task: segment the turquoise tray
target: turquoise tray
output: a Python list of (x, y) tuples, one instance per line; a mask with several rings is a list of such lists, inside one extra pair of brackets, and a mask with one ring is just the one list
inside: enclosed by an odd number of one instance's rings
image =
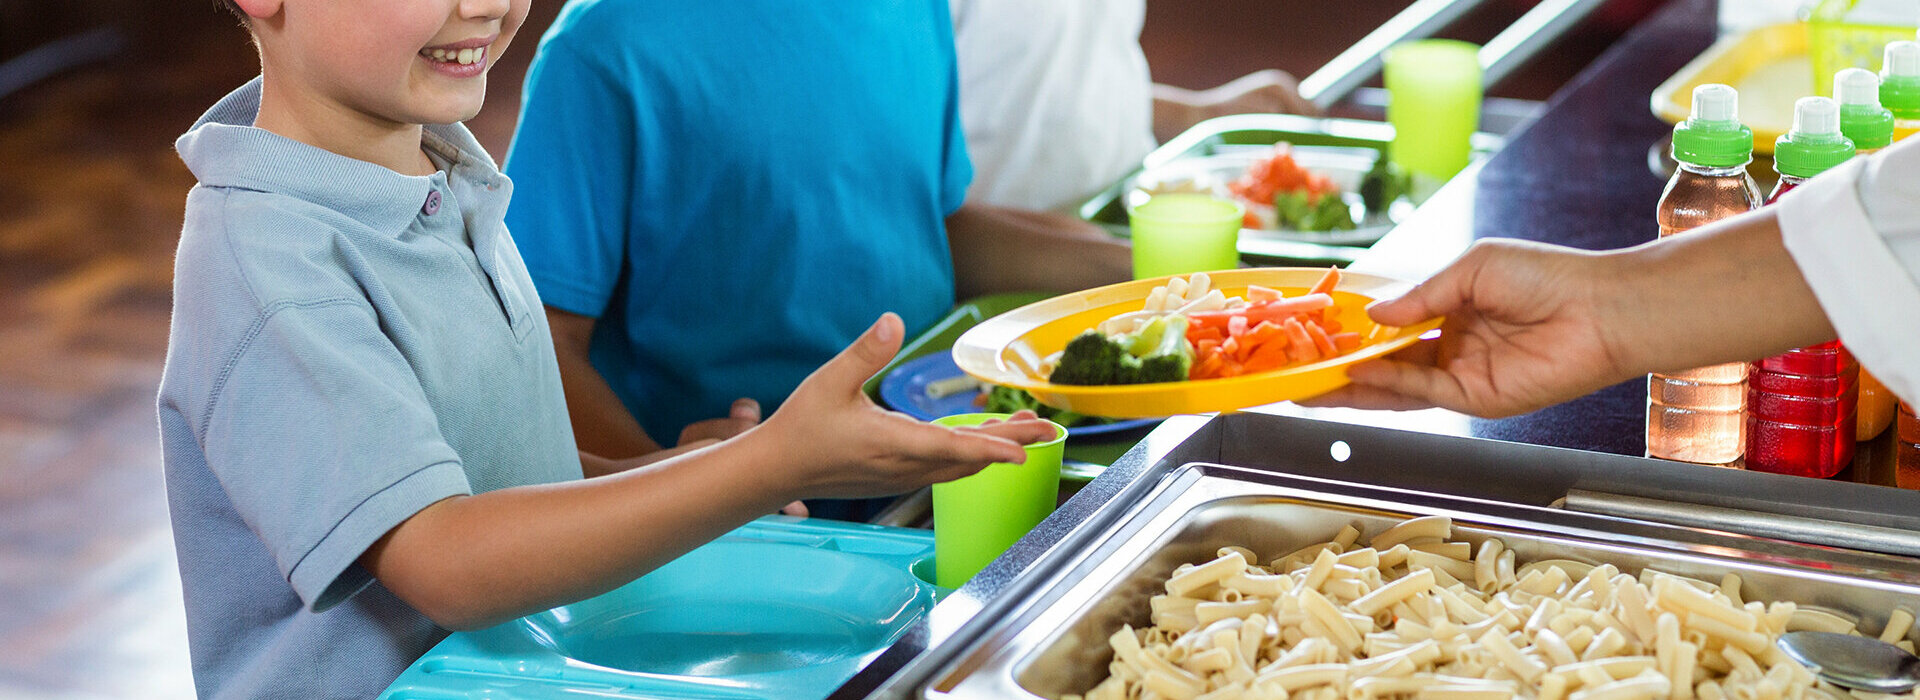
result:
[(598, 597), (478, 631), (454, 633), (414, 663), (380, 696), (381, 700), (446, 700), (456, 698), (747, 698), (807, 700), (826, 697), (882, 651), (948, 592), (930, 583), (933, 553), (932, 532), (770, 515), (746, 525), (618, 589)]

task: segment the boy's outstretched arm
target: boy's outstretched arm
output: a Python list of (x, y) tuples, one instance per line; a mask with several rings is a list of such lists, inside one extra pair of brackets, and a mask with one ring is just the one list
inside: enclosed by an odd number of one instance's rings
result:
[(1600, 253), (1508, 240), (1483, 240), (1460, 259), (1403, 297), (1374, 304), (1369, 313), (1379, 323), (1404, 326), (1445, 314), (1441, 337), (1388, 358), (1351, 367), (1352, 386), (1309, 403), (1377, 408), (1439, 407), (1492, 418), (1537, 410), (1650, 372), (1679, 370), (1732, 361), (1746, 361), (1833, 339), (1835, 332), (1785, 247), (1773, 209), (1763, 209), (1674, 237), (1624, 250)]
[(881, 409), (860, 392), (862, 382), (885, 365), (899, 347), (903, 327), (897, 316), (888, 313), (854, 344), (808, 378), (772, 418), (735, 439), (642, 467), (588, 480), (507, 489), (441, 500), (413, 515), (370, 547), (358, 560), (392, 592), (449, 630), (484, 627), (611, 590), (750, 520), (802, 497), (852, 497), (896, 493), (968, 475), (994, 461), (1023, 462), (1022, 444), (1052, 437), (1053, 428), (1028, 414), (976, 429), (947, 429)]

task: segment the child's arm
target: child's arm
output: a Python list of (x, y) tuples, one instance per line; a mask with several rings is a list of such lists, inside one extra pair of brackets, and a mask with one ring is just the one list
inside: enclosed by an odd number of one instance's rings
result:
[(1164, 143), (1183, 133), (1201, 121), (1222, 116), (1247, 113), (1287, 113), (1318, 116), (1322, 110), (1299, 94), (1298, 82), (1288, 73), (1275, 69), (1266, 69), (1249, 74), (1214, 88), (1198, 91), (1157, 83), (1153, 85), (1153, 129), (1157, 139)]
[(801, 497), (849, 497), (896, 493), (971, 474), (992, 461), (1019, 462), (1026, 456), (1019, 444), (1052, 437), (1052, 427), (1026, 416), (974, 430), (951, 430), (878, 408), (860, 392), (861, 383), (893, 357), (904, 331), (898, 318), (888, 314), (849, 348), (809, 377), (771, 419), (737, 438), (643, 467), (583, 481), (514, 488), (440, 500), (392, 529), (358, 559), (388, 589), (445, 628), (466, 629), (486, 626), (611, 590), (744, 523)]
[(988, 293), (1015, 291), (1073, 291), (1124, 281), (1131, 278), (1131, 251), (1128, 245), (1093, 224), (1065, 215), (967, 202), (945, 220), (956, 274), (957, 293), (962, 299)]
[[(619, 458), (647, 454), (661, 449), (661, 445), (649, 436), (632, 416), (599, 372), (590, 364), (588, 351), (596, 319), (567, 312), (548, 306), (546, 310), (568, 410), (576, 441), (582, 451), (607, 458)], [(591, 477), (600, 473), (589, 469), (586, 473)]]

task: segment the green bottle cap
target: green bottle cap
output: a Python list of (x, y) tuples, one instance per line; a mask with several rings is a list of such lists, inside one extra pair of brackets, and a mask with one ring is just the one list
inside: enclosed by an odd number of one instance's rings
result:
[(1690, 117), (1675, 127), (1673, 134), (1673, 157), (1676, 161), (1706, 167), (1720, 168), (1741, 166), (1750, 161), (1753, 141), (1751, 130), (1739, 122), (1737, 116), (1737, 93), (1732, 87), (1722, 84), (1705, 84), (1694, 88)]
[(1909, 41), (1895, 41), (1885, 47), (1879, 101), (1898, 118), (1909, 119), (1920, 118), (1920, 43)]
[(1792, 130), (1777, 139), (1774, 152), (1775, 168), (1783, 176), (1810, 178), (1855, 156), (1855, 145), (1842, 134), (1840, 106), (1833, 100), (1818, 96), (1802, 98), (1796, 102)]
[(1891, 144), (1895, 118), (1892, 112), (1881, 106), (1879, 94), (1880, 80), (1874, 73), (1860, 68), (1848, 68), (1837, 73), (1834, 80), (1835, 90), (1834, 100), (1840, 104), (1840, 131), (1860, 150), (1877, 150)]

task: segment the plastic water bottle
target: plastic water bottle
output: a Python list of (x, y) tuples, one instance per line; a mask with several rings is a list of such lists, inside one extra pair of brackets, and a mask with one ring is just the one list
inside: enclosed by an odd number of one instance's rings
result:
[(1884, 50), (1883, 67), (1881, 72), (1880, 101), (1895, 117), (1894, 140), (1902, 139), (1920, 130), (1920, 44), (1912, 41), (1897, 41), (1887, 44)]
[[(1673, 129), (1673, 156), (1679, 166), (1659, 200), (1656, 214), (1662, 238), (1758, 208), (1762, 202), (1761, 193), (1744, 168), (1751, 159), (1752, 132), (1738, 121), (1737, 92), (1725, 84), (1707, 84), (1694, 89), (1690, 117)], [(1650, 375), (1646, 434), (1647, 456), (1706, 464), (1738, 466), (1745, 448), (1745, 407), (1748, 363), (1738, 362), (1672, 373)]]
[[(1854, 456), (1858, 390), (1858, 364), (1837, 340), (1791, 351), (1753, 363), (1749, 373), (1746, 426), (1746, 467), (1758, 471), (1822, 478), (1832, 476), (1846, 466)], [(1805, 97), (1796, 102), (1792, 129), (1776, 141), (1774, 159), (1780, 182), (1767, 201), (1769, 205), (1806, 180), (1855, 156), (1855, 146), (1843, 133), (1842, 107), (1834, 100), (1822, 97)], [(1858, 98), (1845, 81), (1858, 78), (1844, 73), (1836, 78), (1836, 90), (1847, 98)], [(1862, 70), (1867, 80), (1877, 83), (1873, 75)]]

